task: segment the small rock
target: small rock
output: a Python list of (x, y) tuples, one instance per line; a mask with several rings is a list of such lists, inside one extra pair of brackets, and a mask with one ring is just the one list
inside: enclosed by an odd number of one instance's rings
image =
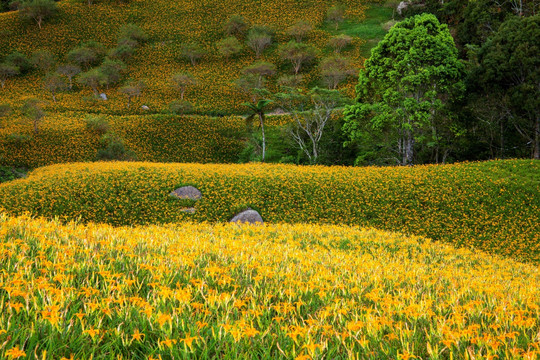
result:
[(235, 223), (240, 223), (259, 224), (263, 224), (264, 222), (260, 214), (256, 211), (252, 209), (248, 209), (246, 210), (241, 212), (234, 216), (230, 221), (230, 222)]
[(151, 109), (146, 105), (142, 105), (141, 108), (143, 110), (148, 111)]
[(182, 199), (198, 200), (202, 198), (202, 193), (196, 188), (192, 186), (185, 186), (180, 188), (179, 188), (170, 193), (170, 196), (176, 197)]
[(192, 207), (190, 208), (184, 208), (179, 211), (182, 211), (183, 212), (192, 214), (196, 212), (196, 209)]
[(108, 99), (106, 94), (105, 93), (101, 93), (100, 95), (99, 93), (99, 98), (104, 101), (107, 101)]

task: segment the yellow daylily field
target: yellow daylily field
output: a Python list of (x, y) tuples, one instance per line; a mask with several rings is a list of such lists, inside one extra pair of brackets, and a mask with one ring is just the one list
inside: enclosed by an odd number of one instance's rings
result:
[(117, 228), (105, 225), (83, 225), (0, 215), (1, 293), (0, 342), (10, 344), (0, 348), (2, 357), (16, 358), (28, 348), (33, 351), (25, 355), (43, 359), (88, 359), (131, 358), (135, 359), (246, 358), (320, 359), (324, 358), (395, 359), (504, 359), (536, 359), (540, 353), (539, 324), (540, 274), (537, 266), (465, 249), (458, 249), (422, 238), (364, 228), (332, 225), (276, 224), (243, 227), (233, 224), (186, 223), (179, 225)]

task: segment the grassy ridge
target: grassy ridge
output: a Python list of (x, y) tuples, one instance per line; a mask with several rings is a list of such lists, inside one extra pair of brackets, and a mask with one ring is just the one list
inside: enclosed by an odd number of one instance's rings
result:
[[(126, 147), (135, 153), (137, 159), (146, 161), (215, 163), (236, 162), (244, 145), (245, 121), (239, 117), (230, 117), (214, 118), (201, 116), (189, 117), (166, 115), (127, 116), (101, 115), (101, 118), (109, 124), (111, 130), (125, 140)], [(90, 161), (95, 160), (97, 152), (100, 147), (100, 135), (86, 129), (84, 114), (69, 112), (46, 118), (40, 126), (39, 134), (33, 134), (32, 123), (26, 119), (12, 120), (10, 125), (0, 129), (0, 164), (12, 166), (23, 166), (32, 168), (56, 163)], [(13, 139), (13, 133), (22, 134), (30, 138), (17, 141)], [(7, 121), (0, 118), (0, 124)]]
[(329, 225), (268, 225), (261, 227), (240, 227), (228, 224), (184, 224), (180, 226), (120, 228), (98, 225), (85, 226), (9, 217), (0, 214), (0, 305), (0, 357), (7, 358), (17, 355), (40, 358), (109, 359), (319, 359), (323, 358), (344, 359), (356, 356), (365, 359), (469, 359), (473, 358), (534, 359), (539, 355), (540, 277), (537, 267), (494, 256), (380, 231)]
[[(474, 246), (489, 251), (535, 261), (540, 260), (540, 186), (539, 181), (540, 163), (530, 160), (513, 160), (438, 166), (421, 166), (409, 168), (369, 168), (305, 167), (285, 165), (210, 165), (188, 164), (111, 163), (56, 165), (35, 170), (28, 178), (0, 185), (0, 206), (12, 214), (30, 213), (48, 217), (58, 216), (70, 219), (79, 218), (84, 221), (103, 222), (118, 225), (165, 223), (187, 220), (200, 221), (228, 221), (236, 212), (249, 206), (259, 211), (267, 222), (351, 224), (404, 232), (442, 240), (462, 246)], [(181, 209), (194, 204), (169, 197), (170, 192), (180, 185), (194, 185), (203, 192), (203, 199), (195, 204), (196, 214), (187, 214)]]

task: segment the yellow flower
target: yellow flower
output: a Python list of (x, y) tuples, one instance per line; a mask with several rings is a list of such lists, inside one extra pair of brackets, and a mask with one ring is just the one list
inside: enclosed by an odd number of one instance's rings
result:
[(259, 331), (252, 327), (250, 327), (245, 329), (244, 330), (244, 335), (247, 337), (253, 337), (258, 334), (259, 334)]
[(86, 333), (90, 335), (93, 340), (97, 334), (98, 335), (100, 332), (100, 330), (98, 329), (91, 328), (84, 331), (84, 333)]
[(171, 316), (168, 314), (162, 314), (160, 313), (157, 320), (161, 328), (164, 324), (164, 323), (172, 320)]
[(194, 340), (195, 341), (199, 338), (196, 336), (191, 337), (193, 336), (185, 335), (187, 336), (183, 339), (181, 339), (182, 342), (191, 348), (192, 348), (192, 344)]
[(12, 359), (16, 359), (20, 357), (26, 356), (26, 354), (23, 350), (18, 348), (18, 346), (17, 346), (7, 350), (5, 354), (10, 358)]
[(172, 348), (173, 345), (177, 343), (177, 340), (171, 339), (166, 338), (165, 340), (161, 341), (160, 340), (160, 345), (168, 347), (168, 348)]
[(132, 339), (137, 341), (141, 341), (145, 336), (145, 334), (141, 333), (140, 333), (138, 329), (135, 329), (134, 333), (132, 335)]

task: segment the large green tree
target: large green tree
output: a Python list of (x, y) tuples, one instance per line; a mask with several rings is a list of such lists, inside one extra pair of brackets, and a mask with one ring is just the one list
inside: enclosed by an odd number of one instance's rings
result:
[(365, 63), (364, 69), (360, 72), (356, 103), (346, 109), (345, 130), (353, 141), (363, 141), (367, 138), (378, 138), (382, 143), (373, 145), (386, 149), (397, 164), (409, 165), (414, 163), (416, 147), (421, 146), (433, 147), (434, 161), (443, 161), (448, 154), (448, 149), (442, 142), (457, 131), (453, 128), (448, 104), (454, 99), (460, 97), (464, 89), (463, 78), (463, 65), (458, 59), (458, 53), (447, 26), (440, 23), (433, 14), (421, 14), (407, 19), (395, 25), (371, 52), (371, 56)]

